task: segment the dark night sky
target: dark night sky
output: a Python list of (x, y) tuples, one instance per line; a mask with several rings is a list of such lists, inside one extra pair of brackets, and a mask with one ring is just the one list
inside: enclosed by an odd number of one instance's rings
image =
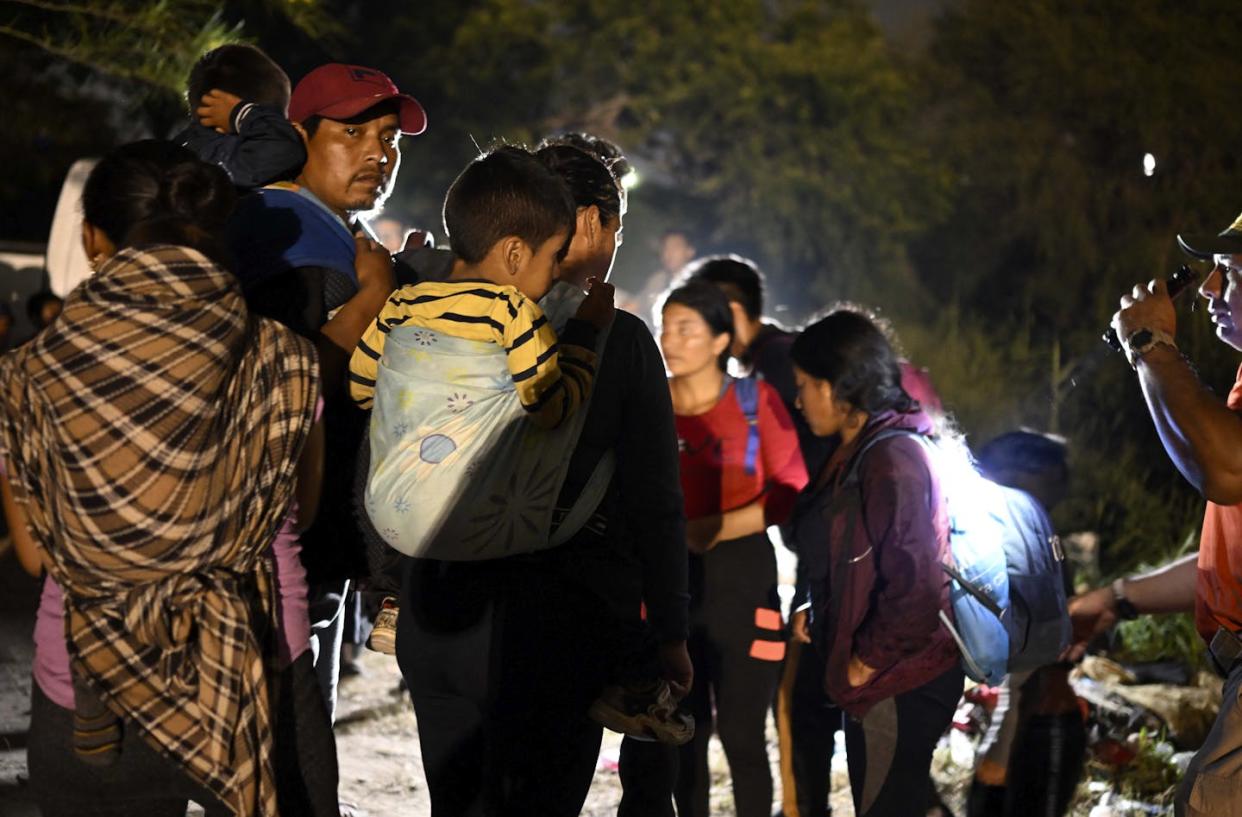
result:
[(931, 18), (942, 9), (952, 4), (954, 0), (868, 0), (868, 4), (877, 20), (888, 33), (900, 39), (911, 35), (920, 36)]

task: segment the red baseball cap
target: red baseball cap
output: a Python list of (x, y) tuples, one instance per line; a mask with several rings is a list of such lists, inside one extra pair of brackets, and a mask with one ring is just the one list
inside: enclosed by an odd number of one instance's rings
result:
[(419, 102), (410, 95), (400, 93), (394, 82), (384, 73), (368, 67), (331, 63), (320, 66), (304, 76), (293, 90), (289, 107), (289, 120), (299, 122), (316, 115), (335, 120), (349, 119), (380, 103), (393, 99), (399, 100), (398, 116), (401, 133), (416, 136), (425, 130), (427, 123), (426, 114)]

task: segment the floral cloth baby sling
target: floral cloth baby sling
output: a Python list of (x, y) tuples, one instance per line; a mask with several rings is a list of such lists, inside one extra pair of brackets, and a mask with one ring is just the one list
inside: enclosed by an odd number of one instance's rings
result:
[[(541, 550), (563, 544), (587, 521), (601, 500), (616, 466), (611, 452), (598, 462), (586, 486), (555, 532), (551, 531), (555, 506), (595, 391), (561, 427), (546, 431), (530, 421), (517, 396), (504, 349), (497, 344), (463, 339), (425, 328), (392, 327), (379, 366), (370, 430), (371, 455), (364, 506), (376, 530), (391, 547), (406, 555), (450, 561), (485, 560)], [(562, 332), (585, 295), (578, 288), (561, 281), (539, 303), (557, 333)], [(601, 360), (608, 333), (600, 331), (595, 349)]]

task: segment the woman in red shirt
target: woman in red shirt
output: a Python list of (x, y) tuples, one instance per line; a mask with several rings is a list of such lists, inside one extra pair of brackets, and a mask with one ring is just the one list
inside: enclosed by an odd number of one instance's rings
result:
[(680, 449), (681, 483), (685, 499), (690, 567), (691, 610), (689, 649), (695, 668), (694, 684), (683, 705), (696, 717), (696, 737), (681, 749), (676, 795), (679, 817), (707, 817), (710, 781), (706, 754), (713, 721), (730, 763), (737, 817), (767, 817), (771, 814), (772, 788), (765, 738), (765, 719), (772, 700), (785, 647), (777, 594), (775, 556), (765, 529), (788, 518), (798, 493), (808, 480), (792, 422), (776, 390), (761, 381), (737, 381), (725, 374), (733, 332), (731, 311), (726, 296), (712, 284), (695, 280), (671, 292), (663, 305), (660, 341), (667, 367)]

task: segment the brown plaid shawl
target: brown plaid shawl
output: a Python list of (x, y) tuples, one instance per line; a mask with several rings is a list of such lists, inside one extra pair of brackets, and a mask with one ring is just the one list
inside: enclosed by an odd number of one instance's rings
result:
[(153, 745), (217, 795), (236, 815), (276, 815), (271, 716), (265, 677), (270, 642), (263, 628), (272, 617), (273, 587), (264, 551), (272, 541), (291, 499), (297, 461), (312, 422), (318, 392), (316, 358), (312, 345), (272, 322), (250, 318), (235, 278), (200, 253), (185, 247), (155, 246), (123, 250), (68, 298), (61, 318), (27, 346), (0, 359), (0, 455), (7, 461), (14, 494), (28, 515), (31, 531), (50, 557), (52, 574), (65, 590), (67, 635), (74, 673)]

